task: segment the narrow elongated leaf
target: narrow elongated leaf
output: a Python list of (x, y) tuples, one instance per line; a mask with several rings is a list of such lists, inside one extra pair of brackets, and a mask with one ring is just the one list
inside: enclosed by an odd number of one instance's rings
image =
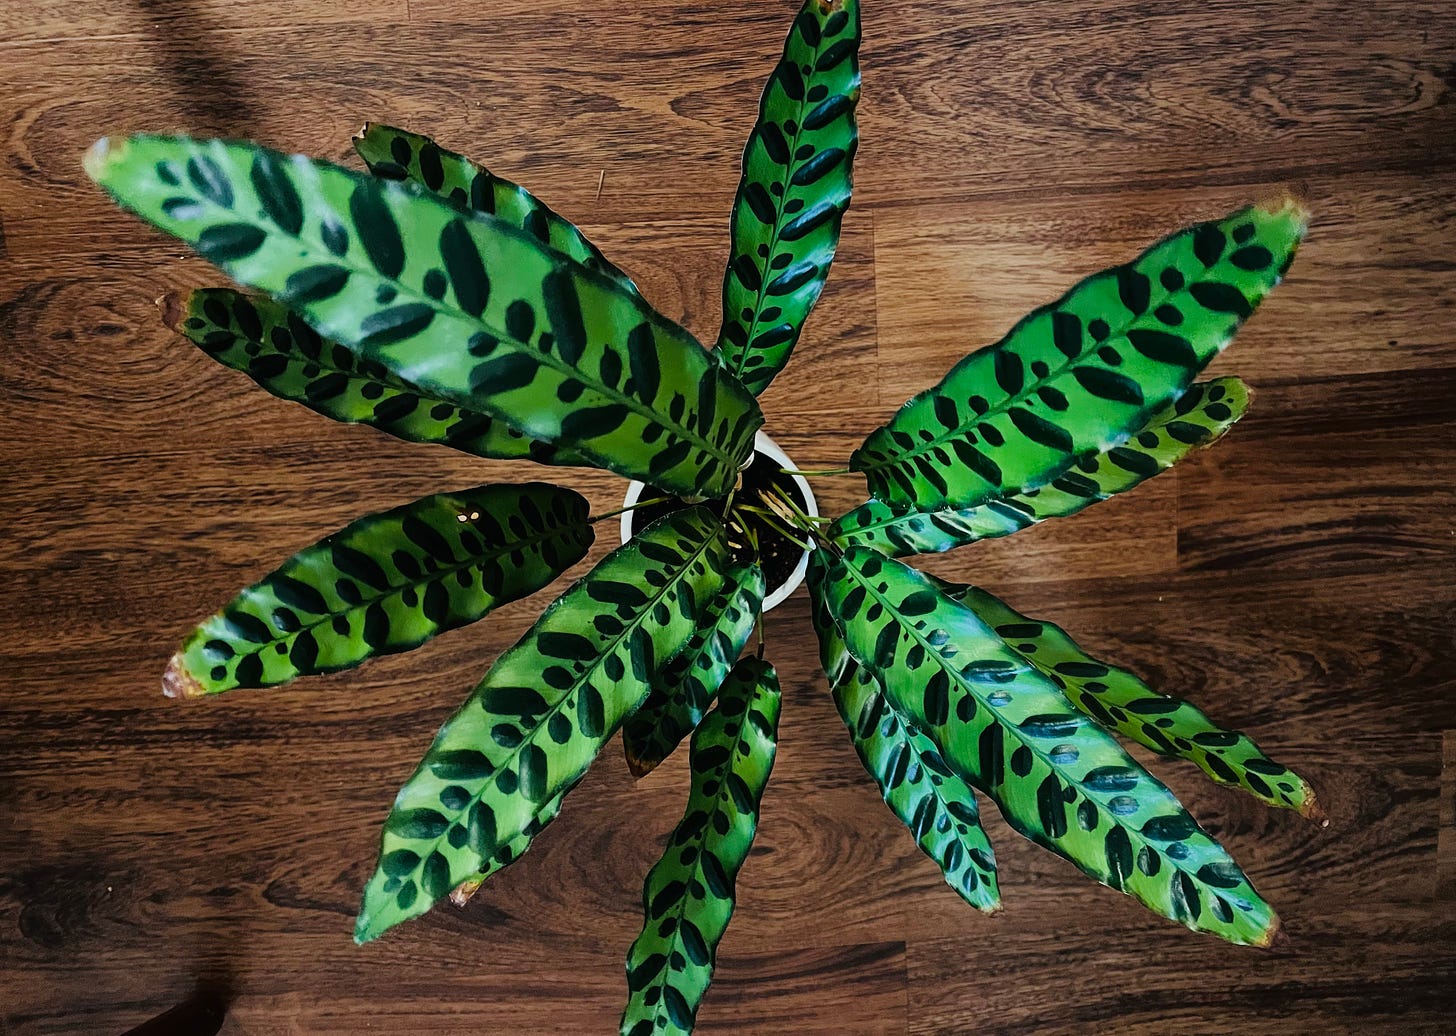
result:
[(762, 94), (759, 117), (744, 152), (742, 177), (732, 212), (730, 258), (723, 285), (723, 320), (716, 356), (754, 395), (761, 394), (789, 359), (809, 312), (821, 293), (837, 247), (841, 222), (852, 195), (852, 166), (858, 140), (854, 111), (861, 91), (858, 58), (861, 31), (858, 0), (806, 0), (786, 40), (783, 55)]
[(374, 656), (410, 650), (441, 632), (477, 621), (498, 605), (530, 595), (584, 557), (594, 539), (587, 500), (572, 490), (543, 483), (489, 485), (456, 493), (432, 495), (402, 507), (367, 516), (298, 553), (270, 575), (245, 590), (190, 635), (168, 665), (163, 682), (167, 695), (194, 697), (238, 688), (276, 685), (297, 677), (351, 668)]
[(342, 343), (435, 397), (490, 414), (537, 440), (567, 445), (613, 471), (688, 497), (720, 496), (733, 484), (763, 417), (754, 399), (683, 330), (610, 278), (572, 261), (520, 229), (494, 218), (467, 215), (423, 189), (246, 144), (138, 135), (116, 143), (103, 140), (88, 154), (87, 169), (123, 206), (191, 245), (235, 279), (286, 302), (324, 336)]
[(874, 779), (886, 804), (910, 831), (920, 849), (940, 868), (948, 885), (972, 906), (988, 914), (1001, 908), (994, 852), (981, 823), (975, 793), (946, 763), (933, 743), (886, 704), (878, 682), (851, 658), (829, 612), (824, 586), (826, 571), (823, 555), (812, 555), (807, 578), (814, 602), (813, 617), (823, 664), (837, 708), (864, 767)]
[(1192, 451), (1215, 442), (1246, 412), (1250, 397), (1248, 387), (1237, 378), (1227, 377), (1193, 385), (1118, 448), (1083, 458), (1046, 486), (967, 508), (929, 510), (897, 508), (874, 499), (842, 516), (830, 530), (831, 539), (841, 545), (862, 544), (896, 557), (921, 553), (940, 552), (979, 540), (1007, 535), (1045, 520), (1074, 514), (1097, 502), (1133, 488), (1165, 470)]
[(401, 789), (383, 829), (379, 865), (365, 890), (354, 937), (362, 943), (423, 912), (462, 883), (474, 879), (506, 845), (517, 855), (526, 848), (520, 841), (548, 805), (581, 777), (601, 748), (646, 695), (653, 673), (688, 641), (703, 603), (719, 590), (729, 561), (722, 522), (706, 508), (696, 507), (669, 514), (613, 552), (551, 605), (518, 643), (501, 655), (459, 710), (445, 723), (414, 774)]
[(1158, 243), (1133, 262), (1089, 277), (1056, 302), (1032, 312), (998, 343), (960, 360), (937, 386), (910, 400), (887, 425), (873, 432), (851, 458), (851, 467), (866, 474), (872, 494), (886, 503), (925, 510), (968, 507), (1045, 485), (1083, 456), (1111, 451), (1182, 393), (1283, 276), (1305, 231), (1306, 212), (1287, 198), (1273, 205), (1244, 208), (1220, 221), (1195, 225)]
[(764, 597), (764, 577), (757, 565), (737, 566), (727, 574), (723, 587), (698, 620), (698, 627), (683, 651), (665, 665), (653, 680), (648, 698), (623, 726), (623, 746), (629, 769), (637, 778), (647, 774), (663, 761), (692, 730), (696, 728), (750, 636)]
[(1312, 788), (1294, 772), (1268, 758), (1249, 736), (1217, 726), (1199, 709), (1183, 699), (1159, 694), (1130, 672), (1105, 663), (1085, 653), (1059, 626), (1022, 615), (989, 593), (974, 586), (947, 587), (945, 593), (966, 605), (1001, 637), (1007, 646), (1058, 686), (1073, 705), (1108, 730), (1114, 731), (1164, 756), (1190, 760), (1215, 781), (1239, 787), (1272, 806), (1292, 809), (1311, 817), (1323, 817)]
[(609, 276), (635, 295), (639, 293), (634, 283), (616, 267), (572, 224), (516, 183), (491, 173), (488, 169), (440, 145), (426, 136), (379, 123), (367, 123), (353, 139), (355, 149), (375, 176), (393, 180), (411, 180), (464, 211), (477, 212), (511, 223), (581, 264)]
[(949, 597), (928, 577), (867, 547), (851, 547), (831, 566), (826, 595), (851, 655), (877, 678), (891, 707), (930, 738), (954, 772), (992, 798), (1011, 827), (1069, 860), (1094, 879), (1127, 893), (1161, 915), (1236, 943), (1267, 945), (1277, 928), (1277, 918), (1222, 847), (1200, 828), (1169, 790), (1137, 764), (1112, 737), (1073, 708), (1057, 686), (1010, 648), (967, 607)]
[(620, 1025), (623, 1036), (691, 1033), (699, 1006), (711, 980), (717, 948), (733, 913), (736, 876), (749, 851), (756, 832), (760, 799), (773, 765), (780, 708), (780, 689), (773, 667), (756, 658), (744, 658), (733, 668), (719, 695), (718, 703), (693, 734), (690, 751), (692, 782), (688, 806), (657, 864), (648, 872), (643, 891), (644, 927), (627, 957), (628, 1002)]
[(243, 372), (272, 395), (299, 403), (338, 422), (366, 424), (408, 441), (443, 444), (476, 456), (568, 465), (590, 463), (566, 449), (533, 440), (487, 414), (432, 397), (343, 345), (324, 339), (287, 307), (265, 296), (250, 296), (224, 287), (193, 291), (185, 301), (169, 295), (161, 301), (165, 322), (222, 364)]

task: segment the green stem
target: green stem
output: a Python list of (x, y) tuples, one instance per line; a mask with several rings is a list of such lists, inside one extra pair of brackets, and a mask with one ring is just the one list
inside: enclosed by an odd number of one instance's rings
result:
[(588, 523), (593, 524), (640, 508), (668, 502), (669, 497), (656, 497), (646, 500), (640, 500), (634, 504), (588, 518)]
[(780, 468), (781, 473), (806, 477), (824, 477), (844, 475), (853, 473), (849, 467), (830, 469), (802, 470), (787, 468)]

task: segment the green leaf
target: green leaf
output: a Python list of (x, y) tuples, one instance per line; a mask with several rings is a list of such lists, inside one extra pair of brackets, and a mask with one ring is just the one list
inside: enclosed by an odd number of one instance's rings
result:
[(1251, 206), (1215, 223), (1198, 224), (1160, 242), (1131, 263), (1089, 277), (1056, 302), (1028, 314), (1001, 342), (972, 354), (956, 364), (938, 386), (910, 400), (888, 424), (873, 432), (851, 458), (851, 469), (865, 473), (873, 496), (896, 507), (924, 510), (968, 507), (1040, 487), (1069, 469), (1079, 457), (1111, 451), (1186, 390), (1193, 378), (1224, 346), (1287, 269), (1305, 229), (1306, 213), (1295, 201), (1286, 199), (1269, 206)]
[(1157, 693), (1133, 674), (1089, 656), (1057, 625), (1023, 616), (987, 592), (973, 586), (946, 587), (945, 593), (963, 603), (1000, 636), (1009, 648), (1058, 686), (1073, 705), (1104, 727), (1164, 756), (1190, 760), (1215, 781), (1239, 787), (1269, 805), (1295, 810), (1308, 817), (1323, 818), (1312, 787), (1294, 772), (1268, 758), (1248, 736), (1216, 726), (1200, 709), (1182, 699)]
[(1169, 790), (1137, 764), (1113, 738), (1072, 707), (1057, 686), (1010, 648), (966, 606), (946, 595), (930, 578), (869, 548), (855, 546), (830, 565), (826, 595), (851, 655), (877, 678), (891, 707), (932, 741), (953, 771), (994, 800), (1011, 827), (1069, 860), (1094, 879), (1129, 894), (1159, 914), (1235, 943), (1267, 945), (1277, 929), (1277, 918), (1222, 847), (1200, 828)]
[(721, 495), (733, 484), (763, 417), (754, 399), (683, 330), (610, 278), (586, 269), (506, 222), (467, 214), (421, 189), (247, 144), (138, 135), (119, 142), (100, 141), (87, 156), (87, 169), (122, 205), (191, 245), (235, 279), (273, 295), (303, 316), (319, 333), (348, 346), (434, 397), (498, 417), (533, 439), (566, 445), (612, 471), (691, 498)]
[(738, 662), (720, 691), (718, 704), (693, 734), (690, 751), (692, 781), (688, 805), (661, 858), (648, 874), (643, 888), (644, 927), (627, 956), (628, 1001), (620, 1027), (624, 1036), (690, 1033), (711, 979), (717, 947), (733, 913), (736, 876), (748, 854), (756, 831), (760, 799), (773, 765), (780, 708), (780, 687), (772, 666), (751, 656)]
[(841, 221), (852, 194), (852, 166), (858, 140), (854, 111), (861, 91), (858, 52), (861, 31), (858, 0), (806, 0), (786, 40), (783, 55), (762, 94), (759, 118), (744, 151), (742, 177), (732, 212), (730, 258), (723, 285), (723, 321), (715, 356), (757, 396), (787, 363), (809, 313), (821, 293), (837, 248)]
[(700, 603), (720, 590), (729, 552), (723, 525), (707, 508), (695, 507), (671, 513), (610, 554), (552, 604), (518, 643), (501, 655), (463, 705), (442, 727), (415, 773), (399, 792), (382, 834), (379, 867), (367, 885), (356, 926), (356, 940), (364, 942), (423, 912), (453, 889), (483, 872), (503, 847), (524, 851), (520, 839), (548, 806), (582, 776), (603, 745), (646, 696), (652, 675), (691, 637)]
[(837, 545), (862, 544), (896, 557), (949, 550), (978, 540), (1008, 535), (1045, 520), (1074, 514), (1097, 502), (1133, 488), (1165, 470), (1197, 448), (1211, 445), (1245, 414), (1251, 397), (1248, 387), (1237, 378), (1227, 377), (1196, 384), (1157, 414), (1122, 445), (1083, 459), (1045, 486), (971, 507), (929, 510), (897, 508), (874, 499), (838, 518), (828, 534)]
[(371, 657), (413, 649), (441, 632), (475, 622), (499, 605), (534, 593), (585, 556), (594, 539), (587, 500), (572, 490), (543, 483), (488, 485), (456, 493), (432, 495), (399, 508), (366, 516), (298, 553), (265, 578), (246, 589), (190, 635), (170, 663), (162, 681), (168, 696), (196, 697), (236, 688), (274, 686), (297, 677), (354, 668)]
[(287, 307), (265, 296), (249, 296), (228, 288), (194, 290), (184, 302), (171, 294), (160, 301), (166, 323), (222, 364), (244, 373), (270, 393), (342, 422), (366, 424), (408, 441), (443, 444), (479, 457), (530, 460), (548, 464), (577, 465), (590, 463), (566, 449), (535, 441), (483, 413), (432, 397), (346, 347), (323, 338)]
[(851, 658), (829, 611), (824, 586), (826, 574), (824, 555), (812, 554), (807, 577), (814, 605), (812, 612), (824, 668), (838, 710), (865, 769), (873, 777), (891, 811), (907, 826), (920, 849), (939, 867), (950, 887), (975, 908), (989, 914), (1001, 908), (994, 852), (980, 821), (978, 804), (973, 790), (951, 769), (933, 743), (886, 704), (879, 683)]
[(496, 175), (477, 163), (442, 147), (429, 137), (382, 124), (368, 122), (353, 139), (355, 149), (375, 176), (393, 180), (411, 180), (463, 211), (482, 213), (515, 225), (542, 242), (585, 266), (610, 277), (634, 294), (640, 294), (634, 283), (614, 265), (574, 226), (518, 184)]
[(623, 726), (623, 746), (629, 768), (635, 777), (645, 776), (670, 755), (684, 737), (696, 728), (751, 634), (764, 597), (764, 577), (757, 565), (737, 566), (728, 573), (723, 587), (698, 620), (697, 628), (683, 651), (666, 664), (653, 680), (649, 697)]

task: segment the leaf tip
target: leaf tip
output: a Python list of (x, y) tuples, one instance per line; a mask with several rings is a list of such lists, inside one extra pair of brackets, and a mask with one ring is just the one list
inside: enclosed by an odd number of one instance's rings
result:
[(1269, 923), (1265, 930), (1258, 939), (1253, 940), (1252, 945), (1263, 949), (1288, 947), (1292, 942), (1290, 936), (1284, 931), (1278, 916), (1271, 912)]
[(169, 661), (162, 678), (163, 693), (166, 697), (174, 699), (189, 699), (203, 697), (206, 693), (201, 683), (187, 669), (181, 652), (177, 652)]
[(628, 770), (634, 778), (640, 779), (648, 775), (663, 761), (659, 759), (651, 759), (637, 754), (629, 747), (624, 744), (624, 754)]
[(176, 292), (168, 292), (155, 300), (155, 304), (159, 309), (163, 323), (173, 331), (179, 331), (186, 312), (186, 308), (180, 294)]
[(114, 155), (120, 152), (122, 145), (114, 144), (111, 137), (102, 137), (89, 147), (83, 158), (83, 167), (89, 178), (98, 183), (102, 182), (107, 166)]
[(452, 904), (457, 907), (464, 907), (483, 884), (483, 879), (471, 879), (460, 884), (451, 891), (449, 898)]

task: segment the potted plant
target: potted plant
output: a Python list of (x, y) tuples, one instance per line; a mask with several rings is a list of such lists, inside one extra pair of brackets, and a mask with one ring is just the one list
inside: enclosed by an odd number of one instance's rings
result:
[[(393, 803), (355, 932), (365, 942), (449, 897), (461, 902), (524, 852), (619, 728), (632, 771), (645, 774), (690, 736), (691, 785), (685, 815), (644, 883), (644, 929), (628, 953), (624, 1033), (689, 1032), (708, 984), (773, 760), (781, 696), (757, 618), (807, 574), (829, 688), (871, 778), (955, 891), (983, 912), (1000, 905), (994, 854), (979, 821), (977, 791), (993, 800), (1014, 829), (1167, 917), (1237, 943), (1268, 944), (1278, 921), (1236, 864), (1112, 734), (1180, 759), (1273, 805), (1319, 815), (1312, 790), (1245, 737), (1083, 651), (1057, 627), (1020, 614), (976, 586), (944, 584), (897, 559), (1014, 532), (1130, 489), (1227, 431), (1249, 404), (1239, 379), (1193, 380), (1284, 274), (1305, 229), (1304, 211), (1287, 198), (1170, 235), (1132, 262), (1092, 276), (965, 359), (868, 437), (842, 470), (799, 473), (764, 435), (757, 396), (785, 366), (828, 273), (852, 187), (860, 25), (856, 0), (805, 0), (763, 96), (734, 205), (720, 339), (710, 352), (660, 312), (576, 228), (518, 186), (414, 133), (372, 124), (355, 141), (369, 174), (241, 143), (143, 135), (95, 145), (87, 171), (126, 208), (189, 244), (256, 295), (218, 287), (163, 300), (164, 320), (204, 350), (276, 394), (340, 420), (486, 457), (605, 468), (636, 480), (621, 511), (593, 514), (580, 494), (547, 482), (478, 486), (365, 517), (302, 551), (239, 595), (188, 637), (163, 676), (168, 694), (191, 698), (352, 667), (378, 654), (407, 650), (545, 586), (587, 554), (601, 521), (621, 515), (623, 543), (557, 598), (448, 719)], [(843, 516), (820, 517), (804, 475), (864, 474), (872, 499)]]

